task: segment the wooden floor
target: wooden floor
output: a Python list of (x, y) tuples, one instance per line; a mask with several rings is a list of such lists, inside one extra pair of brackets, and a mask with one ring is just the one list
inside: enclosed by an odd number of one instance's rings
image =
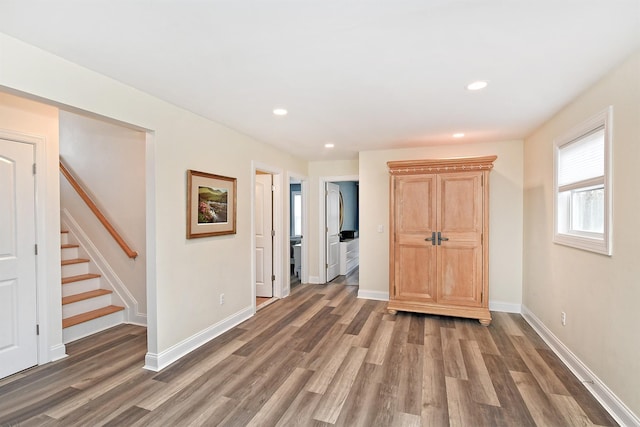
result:
[(492, 325), (484, 328), (477, 321), (402, 313), (394, 317), (385, 313), (385, 302), (356, 299), (357, 287), (344, 284), (356, 280), (342, 276), (328, 285), (297, 285), (290, 297), (272, 303), (250, 319), (158, 373), (142, 370), (146, 346), (145, 328), (124, 325), (67, 346), (70, 357), (0, 380), (0, 425), (49, 426), (194, 426), (198, 425), (253, 426), (562, 426), (615, 425), (614, 420), (608, 415), (519, 315), (495, 313)]

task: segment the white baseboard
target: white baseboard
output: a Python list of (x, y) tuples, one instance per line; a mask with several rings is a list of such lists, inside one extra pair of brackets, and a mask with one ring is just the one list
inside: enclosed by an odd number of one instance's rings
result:
[(500, 301), (493, 301), (489, 300), (489, 307), (490, 311), (494, 311), (512, 313), (516, 313), (520, 314), (522, 309), (522, 304), (509, 303)]
[(192, 351), (246, 320), (254, 315), (254, 308), (250, 306), (205, 329), (165, 350), (158, 354), (152, 353), (147, 353), (145, 357), (145, 369), (158, 372)]
[(63, 344), (59, 344), (54, 346), (50, 347), (49, 354), (51, 363), (52, 362), (61, 359), (65, 358), (69, 355), (66, 354), (66, 346)]
[(323, 284), (325, 283), (320, 280), (319, 276), (309, 276), (308, 281), (308, 283), (313, 284)]
[(522, 315), (525, 319), (550, 347), (554, 352), (573, 373), (577, 378), (581, 380), (587, 389), (600, 403), (621, 426), (640, 426), (640, 418), (629, 409), (587, 366), (546, 327), (542, 321), (525, 306), (523, 304), (522, 309)]
[(132, 324), (138, 326), (146, 327), (148, 326), (147, 321), (147, 314), (138, 313), (136, 314), (132, 314), (132, 315), (129, 321), (125, 323)]
[(358, 292), (358, 298), (376, 300), (385, 301), (389, 301), (389, 292), (387, 291), (371, 291), (359, 289)]

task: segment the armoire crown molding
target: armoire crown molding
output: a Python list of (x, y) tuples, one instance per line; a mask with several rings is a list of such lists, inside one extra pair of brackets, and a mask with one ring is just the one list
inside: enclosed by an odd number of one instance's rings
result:
[(387, 163), (390, 175), (399, 175), (421, 173), (436, 173), (449, 172), (472, 171), (491, 170), (493, 167), (493, 163), (497, 158), (497, 156), (485, 156), (481, 157), (473, 157), (417, 160), (391, 161)]

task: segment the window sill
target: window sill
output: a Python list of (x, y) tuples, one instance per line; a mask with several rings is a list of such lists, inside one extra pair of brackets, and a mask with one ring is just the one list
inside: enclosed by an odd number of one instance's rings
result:
[(585, 237), (566, 234), (555, 234), (553, 241), (554, 243), (599, 254), (608, 256), (612, 256), (611, 245), (603, 239), (597, 239)]

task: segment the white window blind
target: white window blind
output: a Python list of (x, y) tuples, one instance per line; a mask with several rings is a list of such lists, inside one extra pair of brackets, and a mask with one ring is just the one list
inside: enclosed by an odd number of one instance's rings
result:
[(294, 216), (293, 214), (294, 231), (293, 235), (298, 236), (302, 235), (302, 198), (300, 192), (294, 192), (293, 200)]
[(561, 147), (559, 151), (558, 178), (558, 184), (560, 191), (568, 190), (567, 186), (573, 184), (586, 182), (599, 178), (603, 179), (605, 171), (605, 163), (604, 159), (605, 149), (605, 133), (603, 125), (591, 133)]

